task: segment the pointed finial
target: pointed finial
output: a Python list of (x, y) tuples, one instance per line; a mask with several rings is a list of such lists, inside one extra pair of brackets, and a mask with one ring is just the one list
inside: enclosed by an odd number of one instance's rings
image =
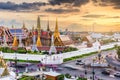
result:
[(50, 31), (49, 22), (49, 18), (48, 20), (47, 31)]
[(14, 28), (13, 24), (12, 27), (13, 28)]
[(24, 21), (23, 23), (23, 27), (21, 28), (26, 28), (25, 25)]
[(34, 31), (34, 26), (33, 24), (32, 31)]
[(40, 21), (40, 17), (38, 15), (37, 24), (38, 35), (40, 35), (40, 27), (41, 29)]
[(59, 32), (58, 27), (58, 21), (56, 17), (56, 23), (55, 32)]

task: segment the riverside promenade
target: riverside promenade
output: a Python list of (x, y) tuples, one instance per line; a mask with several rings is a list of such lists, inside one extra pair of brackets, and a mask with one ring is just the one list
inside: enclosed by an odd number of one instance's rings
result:
[[(59, 54), (49, 55), (39, 55), (35, 54), (37, 55), (31, 54), (26, 54), (12, 53), (2, 53), (1, 51), (1, 55), (2, 54), (4, 59), (15, 59), (15, 57), (19, 60), (27, 60), (40, 61), (45, 64), (59, 64), (63, 63), (63, 59), (68, 58), (75, 56), (77, 56), (88, 53), (98, 51), (99, 50), (99, 46), (92, 46), (94, 47), (86, 48), (82, 48), (77, 51), (68, 52)], [(120, 42), (113, 42), (115, 43), (110, 43), (106, 45), (102, 45), (101, 48), (101, 50), (103, 50), (114, 47), (114, 45), (117, 45), (115, 44), (120, 45)]]

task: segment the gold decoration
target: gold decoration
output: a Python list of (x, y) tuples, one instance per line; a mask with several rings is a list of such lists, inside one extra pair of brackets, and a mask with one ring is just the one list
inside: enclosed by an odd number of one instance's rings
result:
[(15, 47), (19, 46), (18, 45), (17, 37), (15, 35), (12, 46)]
[(60, 38), (60, 34), (58, 28), (58, 23), (56, 18), (56, 25), (54, 33), (54, 45), (57, 46), (64, 46), (64, 45)]
[(36, 43), (37, 47), (41, 47), (42, 46), (40, 38), (40, 30), (41, 26), (40, 23), (40, 19), (38, 15), (37, 26), (38, 35), (37, 42)]
[(3, 58), (4, 57), (0, 56), (0, 68), (4, 68), (4, 70), (2, 74), (1, 75), (1, 76), (5, 76), (9, 75), (9, 74), (6, 63)]

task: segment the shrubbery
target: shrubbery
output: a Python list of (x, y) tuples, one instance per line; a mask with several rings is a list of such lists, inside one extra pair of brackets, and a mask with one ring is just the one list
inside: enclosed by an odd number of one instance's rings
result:
[(80, 78), (80, 77), (76, 80), (87, 80), (87, 78)]
[(67, 73), (66, 75), (65, 73), (66, 78), (71, 78), (71, 75)]
[[(40, 61), (27, 60), (21, 60), (17, 59), (17, 62), (23, 62), (36, 63), (40, 63)], [(15, 59), (4, 59), (7, 61), (15, 61)]]
[[(64, 80), (64, 76), (69, 79), (71, 78), (71, 75), (67, 73), (68, 74), (62, 75), (64, 74), (57, 76), (57, 80)], [(77, 77), (79, 78), (76, 80), (88, 80), (85, 78)]]
[(19, 53), (26, 53), (28, 51), (24, 48), (20, 47), (18, 48), (17, 48), (16, 52)]
[(12, 48), (6, 47), (2, 47), (1, 46), (0, 51), (7, 53), (14, 53), (14, 50), (10, 49)]
[(35, 80), (35, 78), (34, 77), (24, 76), (18, 80)]
[(64, 75), (63, 74), (58, 76), (57, 75), (57, 80), (64, 80)]
[(65, 62), (73, 60), (87, 56), (89, 56), (93, 54), (96, 54), (98, 52), (93, 52), (85, 54), (84, 54), (77, 56), (76, 56), (69, 58), (65, 58), (63, 61)]
[(75, 51), (79, 50), (77, 48), (69, 47), (67, 47), (67, 48), (62, 51), (64, 52), (68, 52)]

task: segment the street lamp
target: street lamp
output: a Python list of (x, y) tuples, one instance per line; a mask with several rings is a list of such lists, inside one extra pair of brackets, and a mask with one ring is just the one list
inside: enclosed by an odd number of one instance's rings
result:
[(101, 55), (101, 51), (99, 46), (98, 55), (99, 63), (100, 65)]
[(101, 53), (98, 54), (99, 64), (100, 64), (101, 57)]
[(95, 73), (94, 68), (94, 63), (95, 59), (93, 59), (93, 66), (92, 64), (93, 70), (92, 68), (93, 80), (94, 80)]
[(87, 77), (87, 73), (86, 66), (85, 62), (84, 63), (85, 73), (86, 79)]

